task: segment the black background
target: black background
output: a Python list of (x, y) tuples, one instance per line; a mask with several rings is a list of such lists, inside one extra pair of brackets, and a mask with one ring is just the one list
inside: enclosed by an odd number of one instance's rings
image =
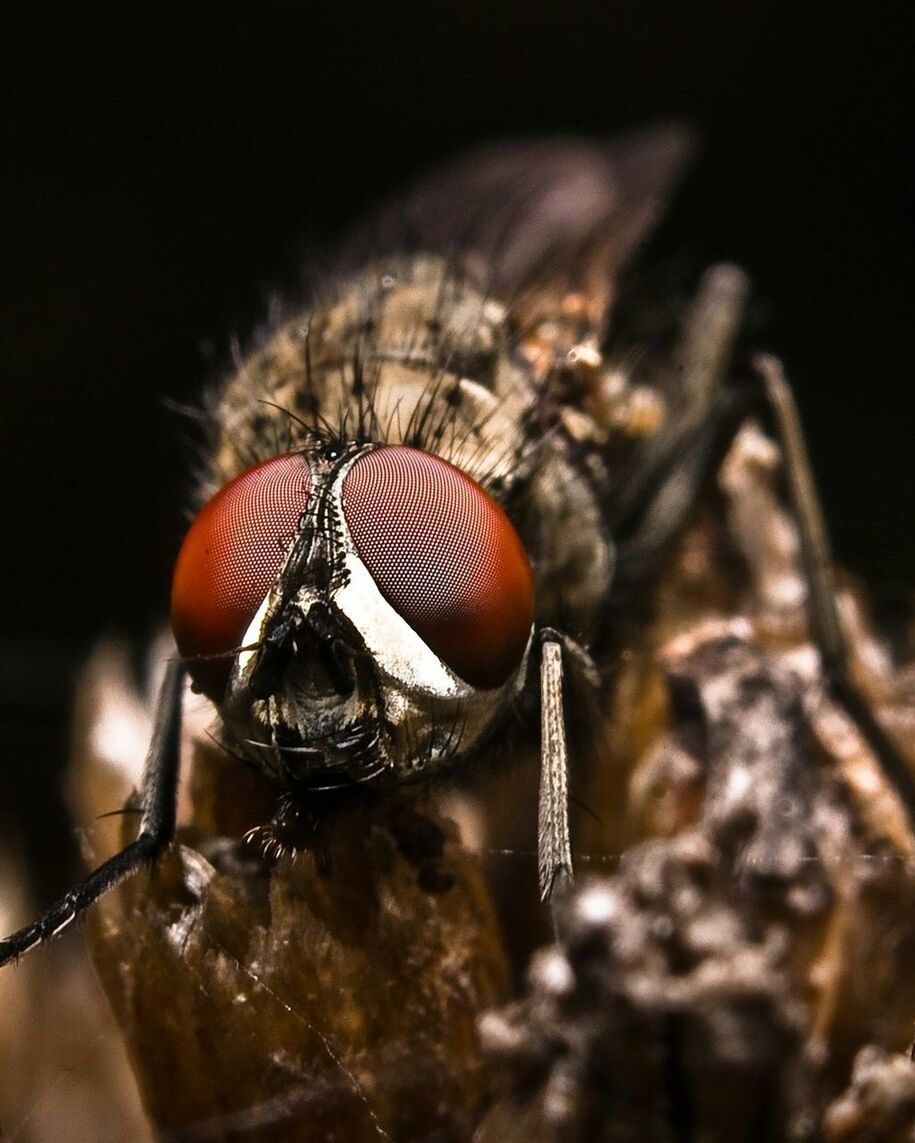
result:
[[(97, 635), (114, 631), (142, 637), (165, 612), (171, 565), (181, 537), (193, 431), (162, 399), (190, 401), (227, 365), (229, 336), (245, 336), (264, 317), (270, 291), (291, 287), (300, 257), (415, 172), (463, 147), (494, 136), (562, 131), (608, 134), (662, 117), (683, 117), (700, 129), (704, 150), (663, 231), (664, 245), (686, 251), (698, 270), (713, 259), (735, 259), (752, 273), (765, 322), (758, 341), (781, 355), (796, 386), (839, 559), (878, 586), (913, 582), (915, 494), (910, 476), (912, 364), (910, 346), (913, 258), (913, 40), (909, 5), (730, 2), (538, 2), (448, 0), (435, 4), (74, 4), (41, 18), (38, 7), (5, 16), (0, 273), (0, 432), (4, 535), (0, 631), (0, 830), (28, 821), (27, 854), (53, 856), (62, 820), (50, 771), (64, 754), (68, 678)], [(41, 896), (66, 875), (51, 862)]]

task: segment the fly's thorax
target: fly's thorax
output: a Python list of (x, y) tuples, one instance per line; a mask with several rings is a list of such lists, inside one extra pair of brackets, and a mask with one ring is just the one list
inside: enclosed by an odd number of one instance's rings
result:
[(280, 326), (258, 350), (242, 362), (215, 404), (215, 448), (204, 498), (253, 462), (278, 451), (307, 446), (310, 432), (320, 426), (343, 437), (409, 444), (430, 449), (466, 468), (475, 479), (498, 468), (509, 471), (523, 447), (518, 428), (537, 395), (529, 388), (527, 371), (512, 364), (504, 309), (439, 258), (389, 259), (339, 286), (320, 306)]
[[(317, 451), (311, 458), (311, 487), (307, 508), (274, 583), (244, 635), (219, 709), (228, 735), (238, 748), (283, 782), (328, 785), (433, 772), (472, 754), (514, 702), (526, 680), (533, 631), (530, 574), (520, 541), (497, 505), (465, 475), (434, 456), (407, 447), (351, 445), (332, 460)], [(477, 562), (493, 582), (464, 584), (463, 578), (477, 576)], [(457, 537), (448, 551), (452, 524)], [(412, 554), (404, 539), (413, 535)]]

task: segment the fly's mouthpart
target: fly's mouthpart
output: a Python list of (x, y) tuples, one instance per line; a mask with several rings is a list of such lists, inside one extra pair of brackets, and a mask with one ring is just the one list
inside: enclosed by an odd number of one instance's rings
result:
[(259, 644), (247, 682), (248, 689), (254, 699), (266, 700), (276, 695), (282, 688), (287, 674), (296, 664), (318, 669), (329, 682), (332, 691), (342, 699), (351, 696), (356, 687), (355, 657), (357, 653), (342, 633), (342, 625), (326, 602), (314, 601), (305, 612), (293, 604), (268, 631)]
[(303, 626), (305, 635), (310, 637), (305, 653), (316, 653), (327, 676), (337, 694), (342, 698), (351, 697), (356, 687), (356, 676), (354, 661), (357, 652), (341, 632), (342, 625), (335, 617), (333, 609), (324, 601), (314, 601), (304, 617)]
[(297, 615), (289, 615), (271, 628), (257, 644), (247, 685), (253, 699), (266, 700), (275, 694), (280, 687), (290, 658), (297, 653), (296, 634), (301, 624), (301, 617)]

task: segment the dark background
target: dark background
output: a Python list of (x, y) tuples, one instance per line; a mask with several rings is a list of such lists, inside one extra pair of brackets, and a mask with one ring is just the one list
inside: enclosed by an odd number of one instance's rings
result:
[[(426, 165), (493, 135), (563, 131), (606, 134), (672, 115), (696, 124), (704, 150), (660, 237), (663, 245), (686, 252), (698, 270), (713, 259), (735, 259), (753, 274), (763, 326), (758, 341), (783, 356), (797, 389), (839, 559), (884, 590), (915, 580), (915, 492), (909, 476), (913, 372), (909, 339), (913, 268), (913, 39), (908, 5), (717, 2), (535, 2), (464, 0), (427, 4), (268, 3), (71, 5), (52, 16), (7, 13), (2, 38), (4, 180), (0, 218), (0, 465), (5, 532), (0, 623), (0, 831), (23, 840), (30, 860), (63, 852), (55, 835), (64, 828), (52, 773), (64, 754), (69, 681), (73, 668), (103, 631), (144, 636), (165, 611), (172, 562), (181, 537), (193, 429), (162, 400), (190, 401), (227, 365), (229, 336), (245, 336), (264, 316), (270, 291), (292, 286), (300, 257)], [(42, 873), (41, 896), (62, 885), (67, 872), (53, 860)]]

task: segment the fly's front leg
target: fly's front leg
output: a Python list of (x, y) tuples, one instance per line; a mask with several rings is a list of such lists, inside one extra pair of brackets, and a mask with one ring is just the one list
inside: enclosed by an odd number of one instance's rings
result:
[(778, 437), (783, 449), (786, 481), (798, 528), (801, 556), (808, 588), (808, 612), (812, 634), (835, 695), (855, 722), (904, 806), (911, 828), (915, 831), (915, 780), (911, 766), (876, 719), (871, 708), (851, 678), (847, 645), (838, 612), (830, 546), (796, 404), (780, 363), (773, 356), (760, 354), (755, 357), (753, 363), (761, 378), (767, 404), (773, 415)]
[[(541, 764), (538, 817), (538, 870), (541, 899), (549, 902), (553, 908), (572, 884), (573, 874), (569, 824), (568, 741), (565, 720), (564, 678), (567, 669), (572, 673), (576, 689), (586, 688), (596, 695), (600, 685), (597, 669), (586, 651), (571, 639), (551, 628), (544, 628), (539, 632), (540, 660)], [(557, 923), (554, 908), (554, 929)]]
[(541, 765), (538, 819), (538, 870), (541, 899), (547, 900), (570, 884), (573, 876), (568, 817), (568, 758), (563, 705), (563, 679), (562, 646), (555, 632), (548, 630), (543, 633), (541, 647), (540, 688), (541, 736)]
[(153, 861), (170, 845), (175, 833), (177, 783), (179, 774), (181, 714), (181, 701), (184, 679), (184, 666), (177, 660), (169, 664), (158, 697), (153, 734), (145, 764), (142, 786), (142, 817), (137, 839), (95, 870), (76, 888), (61, 898), (38, 920), (0, 941), (0, 966), (19, 957), (32, 948), (55, 936), (75, 920), (93, 903), (137, 870), (142, 865)]

